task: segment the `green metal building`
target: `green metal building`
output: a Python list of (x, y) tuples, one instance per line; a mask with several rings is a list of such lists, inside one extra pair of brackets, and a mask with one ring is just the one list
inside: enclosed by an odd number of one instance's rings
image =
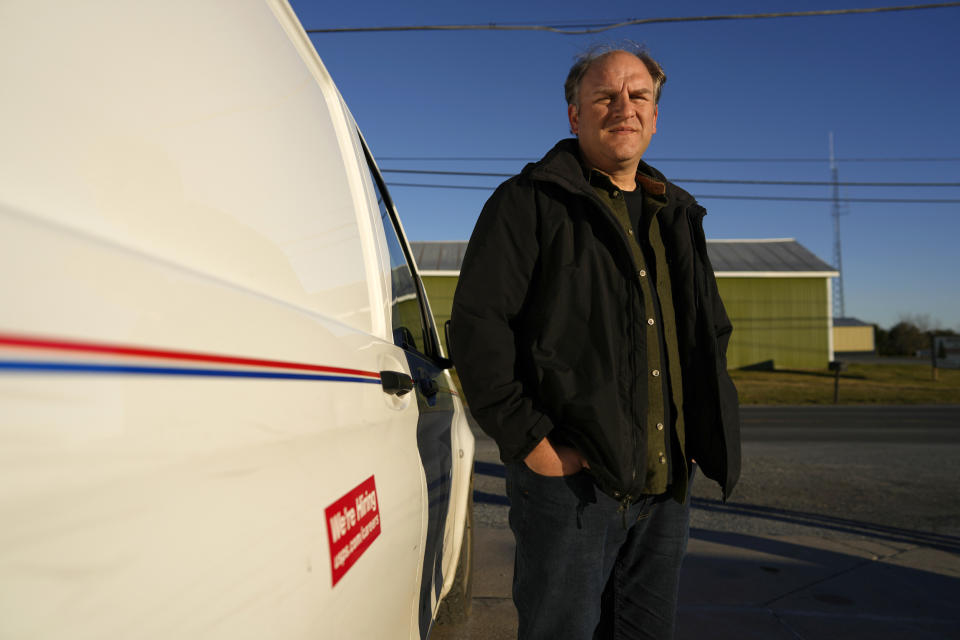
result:
[[(831, 278), (838, 276), (835, 270), (793, 239), (763, 239), (759, 240), (708, 240), (707, 248), (717, 279), (720, 293), (734, 327), (728, 351), (728, 367), (733, 368), (756, 366), (774, 366), (778, 368), (824, 369), (833, 358), (833, 343)], [(467, 242), (412, 242), (412, 249), (439, 331), (449, 318), (455, 289)]]

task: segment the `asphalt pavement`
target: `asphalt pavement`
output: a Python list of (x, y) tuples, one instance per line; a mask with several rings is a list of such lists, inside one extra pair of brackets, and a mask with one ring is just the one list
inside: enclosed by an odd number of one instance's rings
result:
[[(717, 485), (699, 476), (694, 483), (689, 551), (683, 565), (676, 637), (681, 640), (937, 639), (960, 639), (960, 453), (960, 406), (898, 407), (745, 407), (743, 416), (744, 464), (740, 484), (727, 504), (720, 501)], [(478, 436), (475, 475), (475, 566), (472, 616), (462, 625), (435, 627), (432, 640), (500, 639), (516, 638), (516, 614), (510, 597), (514, 543), (506, 521), (508, 506), (503, 487), (503, 473), (493, 441), (475, 429)]]

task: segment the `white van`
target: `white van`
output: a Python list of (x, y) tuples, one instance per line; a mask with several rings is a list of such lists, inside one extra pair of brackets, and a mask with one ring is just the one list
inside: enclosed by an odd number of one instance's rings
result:
[(428, 635), (442, 599), (469, 604), (470, 498), (474, 446), (399, 219), (357, 126), (291, 9), (284, 0), (42, 1), (0, 3), (0, 598), (0, 638), (422, 638)]

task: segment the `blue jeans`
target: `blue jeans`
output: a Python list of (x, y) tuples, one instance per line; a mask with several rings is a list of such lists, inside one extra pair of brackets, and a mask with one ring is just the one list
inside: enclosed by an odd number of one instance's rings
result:
[(644, 498), (622, 511), (619, 503), (595, 488), (588, 471), (564, 477), (546, 477), (531, 471), (524, 463), (506, 465), (506, 488), (511, 503), (509, 521), (516, 540), (513, 597), (519, 616), (519, 640), (668, 639), (673, 637), (680, 568), (686, 550), (689, 531), (689, 498), (684, 506), (665, 496)]

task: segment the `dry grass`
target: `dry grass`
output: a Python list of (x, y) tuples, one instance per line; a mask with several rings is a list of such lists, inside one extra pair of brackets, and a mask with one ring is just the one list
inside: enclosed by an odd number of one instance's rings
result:
[[(938, 369), (938, 381), (933, 381), (929, 364), (871, 364), (850, 364), (847, 370), (841, 373), (839, 389), (839, 404), (960, 404), (960, 370)], [(730, 373), (737, 387), (741, 404), (790, 405), (831, 404), (834, 398), (834, 373), (826, 370), (790, 370), (756, 371), (732, 370)], [(455, 371), (450, 371), (459, 390), (459, 380)]]
[[(960, 404), (960, 370), (938, 369), (938, 380), (933, 381), (931, 366), (922, 364), (850, 364), (847, 370), (841, 373), (839, 388), (839, 403), (846, 404)], [(826, 370), (792, 370), (752, 371), (734, 370), (731, 375), (737, 387), (742, 404), (788, 404), (793, 405), (834, 403), (834, 373)]]

